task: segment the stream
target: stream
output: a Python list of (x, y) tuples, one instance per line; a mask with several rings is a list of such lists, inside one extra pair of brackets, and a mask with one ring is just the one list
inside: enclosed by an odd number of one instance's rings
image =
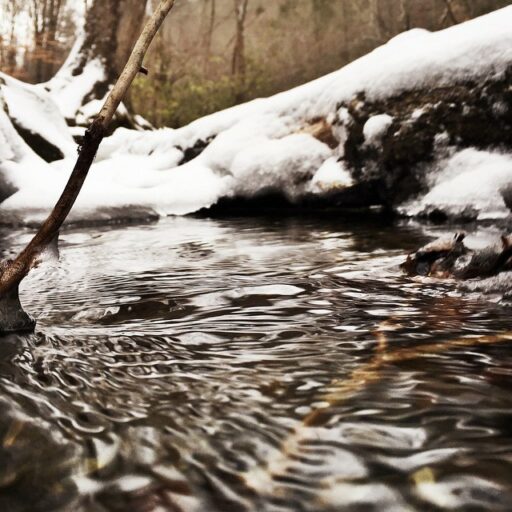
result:
[[(510, 306), (458, 292), (454, 282), (407, 278), (397, 269), (405, 254), (429, 240), (424, 227), (348, 219), (274, 218), (208, 219), (169, 218), (152, 225), (71, 229), (61, 233), (61, 262), (42, 265), (23, 284), (21, 295), (26, 310), (39, 318), (36, 334), (0, 339), (0, 511), (5, 512), (158, 512), (243, 512), (438, 511), (442, 510), (507, 511), (512, 509), (512, 338)], [(6, 257), (28, 241), (31, 231), (1, 229), (0, 250)]]

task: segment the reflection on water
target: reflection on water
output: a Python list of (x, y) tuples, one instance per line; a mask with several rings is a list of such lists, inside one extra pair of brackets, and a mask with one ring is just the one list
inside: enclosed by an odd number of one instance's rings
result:
[[(348, 511), (509, 510), (512, 499), (512, 339), (509, 307), (461, 297), (450, 283), (419, 282), (403, 277), (396, 268), (402, 254), (425, 240), (415, 229), (305, 220), (225, 220), (171, 219), (152, 226), (65, 232), (63, 236), (61, 263), (41, 269), (27, 280), (23, 294), (27, 310), (41, 314), (36, 335), (4, 338), (0, 344), (0, 511), (212, 511)], [(26, 233), (3, 234), (4, 252), (25, 241)]]

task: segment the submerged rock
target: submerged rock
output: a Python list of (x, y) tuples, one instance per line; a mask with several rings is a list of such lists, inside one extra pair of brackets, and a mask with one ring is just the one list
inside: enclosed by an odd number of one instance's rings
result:
[(443, 274), (454, 270), (457, 260), (466, 255), (468, 251), (463, 242), (465, 237), (465, 233), (457, 233), (451, 238), (440, 238), (420, 248), (414, 253), (408, 255), (406, 261), (400, 266), (408, 275), (423, 275), (425, 276)]
[(499, 242), (479, 250), (471, 250), (464, 245), (465, 234), (457, 233), (451, 238), (441, 238), (430, 243), (408, 255), (406, 261), (400, 266), (408, 275), (417, 275), (441, 277), (452, 277), (463, 280), (479, 278), (487, 278), (512, 270), (512, 235), (502, 236)]

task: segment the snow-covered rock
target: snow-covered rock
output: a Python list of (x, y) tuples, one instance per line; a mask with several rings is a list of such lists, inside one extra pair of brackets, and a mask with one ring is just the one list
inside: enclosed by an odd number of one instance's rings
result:
[(507, 193), (507, 187), (512, 184), (512, 154), (503, 154), (472, 149), (466, 149), (455, 153), (452, 157), (445, 160), (431, 171), (432, 187), (426, 195), (402, 207), (403, 212), (410, 215), (423, 215), (428, 216), (432, 211), (441, 210), (446, 214), (453, 217), (472, 218), (478, 220), (504, 218), (510, 216)]
[(326, 160), (318, 170), (313, 177), (310, 184), (310, 189), (312, 193), (320, 194), (326, 191), (330, 191), (338, 189), (344, 189), (350, 187), (355, 183), (348, 171), (344, 166), (343, 162), (336, 158), (333, 157)]
[(393, 122), (393, 118), (387, 114), (381, 114), (370, 117), (363, 127), (363, 133), (365, 140), (366, 144), (373, 146), (379, 145), (384, 137), (391, 126)]
[[(266, 99), (260, 99), (202, 118), (178, 130), (166, 129), (147, 132), (120, 129), (104, 141), (72, 215), (77, 219), (93, 218), (97, 209), (125, 209), (127, 217), (135, 207), (165, 215), (190, 213), (213, 204), (221, 198), (238, 196), (251, 197), (266, 191), (278, 192), (296, 201), (303, 195), (331, 195), (354, 185), (364, 192), (365, 182), (379, 193), (368, 194), (369, 202), (378, 201), (400, 207), (404, 214), (417, 214), (431, 207), (452, 212), (472, 206), (480, 217), (505, 216), (508, 202), (500, 195), (510, 182), (508, 164), (512, 150), (512, 101), (511, 96), (512, 59), (512, 6), (435, 34), (422, 30), (409, 31), (338, 71), (297, 88)], [(61, 75), (43, 86), (24, 86), (8, 79), (2, 89), (12, 115), (21, 126), (41, 130), (66, 158), (48, 165), (23, 146), (6, 113), (1, 116), (0, 137), (9, 138), (9, 149), (0, 149), (0, 172), (18, 191), (1, 204), (0, 213), (20, 212), (34, 221), (44, 216), (57, 197), (73, 167), (74, 150), (62, 119), (77, 107), (73, 99), (97, 75), (92, 62), (79, 78)], [(58, 100), (60, 110), (44, 113), (50, 102), (40, 101), (46, 88)], [(32, 92), (37, 90), (36, 117), (22, 107)], [(84, 117), (90, 117), (98, 102), (82, 107)], [(45, 119), (53, 125), (47, 134)], [(455, 170), (467, 166), (463, 174)]]

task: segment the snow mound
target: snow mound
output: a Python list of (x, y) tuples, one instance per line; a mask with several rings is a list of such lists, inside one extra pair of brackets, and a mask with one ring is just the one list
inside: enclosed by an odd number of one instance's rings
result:
[(304, 186), (315, 174), (332, 152), (327, 146), (309, 135), (301, 134), (295, 134), (275, 140), (268, 140), (256, 146), (249, 147), (237, 154), (231, 166), (231, 170), (234, 180), (234, 194), (250, 197), (265, 189), (276, 190), (281, 190), (292, 200), (304, 193)]
[(512, 192), (509, 187), (512, 183), (512, 155), (496, 153), (471, 149), (466, 149), (456, 153), (450, 158), (442, 162), (432, 171), (431, 190), (423, 197), (401, 208), (402, 212), (410, 216), (421, 215), (427, 215), (434, 211), (440, 211), (451, 217), (473, 217), (478, 220), (504, 218), (510, 215), (510, 207), (512, 203)]
[(10, 117), (21, 127), (31, 133), (42, 136), (48, 142), (60, 150), (63, 156), (71, 156), (76, 154), (76, 146), (65, 121), (59, 112), (59, 108), (50, 95), (42, 86), (25, 84), (0, 72), (0, 87)]
[(393, 118), (386, 114), (381, 114), (374, 116), (370, 117), (368, 121), (365, 124), (363, 130), (363, 135), (364, 135), (366, 144), (373, 146), (380, 144), (383, 137), (389, 129), (393, 122)]
[[(66, 118), (73, 119), (82, 106), (83, 100), (89, 96), (96, 83), (105, 79), (105, 69), (100, 59), (94, 59), (89, 61), (82, 67), (80, 63), (81, 56), (79, 51), (83, 44), (85, 35), (82, 29), (65, 62), (55, 76), (50, 80), (42, 85), (58, 103), (60, 113)], [(82, 68), (80, 73), (76, 74), (74, 70)]]
[(342, 162), (334, 156), (325, 161), (315, 174), (310, 184), (310, 191), (314, 193), (321, 193), (339, 189), (343, 189), (351, 186), (355, 183), (350, 174), (344, 167)]
[[(131, 208), (145, 208), (163, 215), (190, 213), (213, 204), (221, 198), (237, 195), (250, 196), (272, 189), (294, 199), (306, 193), (322, 194), (327, 191), (351, 186), (354, 182), (342, 163), (336, 160), (343, 154), (350, 115), (344, 105), (362, 93), (368, 101), (394, 96), (409, 90), (447, 85), (463, 80), (502, 76), (512, 64), (512, 11), (510, 7), (437, 33), (414, 30), (394, 38), (388, 43), (338, 71), (302, 86), (266, 99), (260, 99), (205, 117), (177, 130), (165, 129), (149, 132), (119, 130), (103, 143), (73, 213), (76, 218), (94, 218), (95, 211), (124, 208), (129, 216)], [(0, 141), (8, 140), (7, 146), (0, 148), (0, 173), (19, 190), (1, 204), (0, 213), (29, 211), (32, 219), (43, 218), (61, 191), (72, 169), (75, 148), (62, 117), (73, 115), (82, 107), (84, 118), (91, 116), (99, 103), (79, 104), (91, 83), (101, 77), (101, 63), (89, 62), (79, 77), (66, 75), (67, 65), (47, 84), (25, 87), (9, 78), (4, 92), (12, 115), (24, 126), (46, 133), (51, 124), (51, 141), (62, 150), (66, 158), (48, 165), (27, 150), (4, 113), (0, 111)], [(512, 156), (468, 150), (457, 154), (444, 163), (439, 175), (433, 175), (431, 191), (424, 197), (402, 208), (405, 213), (420, 213), (426, 209), (442, 207), (457, 213), (471, 205), (481, 218), (509, 214), (502, 191), (510, 181)], [(376, 115), (363, 128), (368, 145), (376, 144), (394, 121), (389, 115)], [(330, 135), (307, 132), (320, 118), (332, 129)], [(45, 96), (45, 90), (58, 101), (60, 109)], [(37, 98), (29, 99), (35, 90)], [(72, 53), (69, 62), (78, 56)]]

